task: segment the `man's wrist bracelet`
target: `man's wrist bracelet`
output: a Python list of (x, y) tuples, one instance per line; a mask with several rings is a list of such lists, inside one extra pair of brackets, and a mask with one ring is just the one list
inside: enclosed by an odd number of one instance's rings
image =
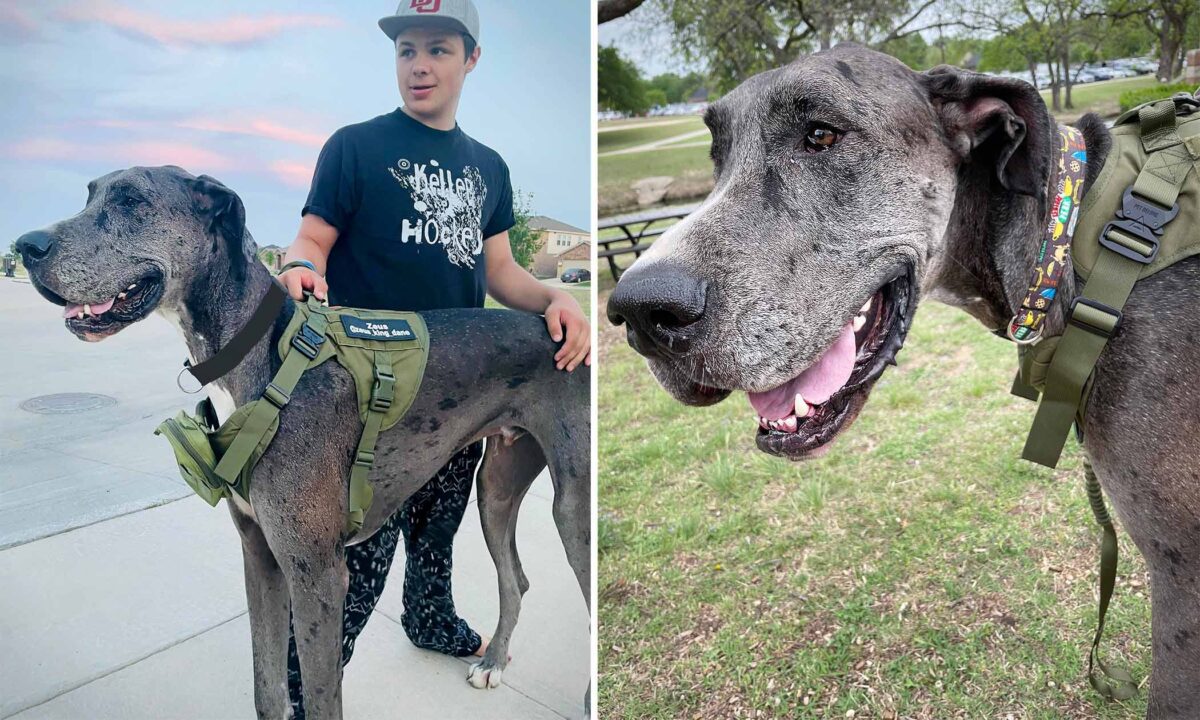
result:
[(314, 264), (306, 260), (293, 260), (284, 265), (276, 275), (280, 275), (294, 267), (304, 267), (315, 273), (317, 270)]

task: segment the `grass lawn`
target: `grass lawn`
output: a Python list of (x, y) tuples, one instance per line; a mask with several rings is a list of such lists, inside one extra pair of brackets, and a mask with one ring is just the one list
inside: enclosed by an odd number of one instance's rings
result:
[[(1018, 459), (1035, 406), (1008, 394), (1016, 352), (961, 311), (926, 301), (898, 362), (880, 381), (862, 415), (823, 459), (794, 465), (756, 450), (751, 408), (742, 393), (708, 409), (686, 408), (665, 395), (624, 340), (624, 330), (600, 321), (599, 472), (599, 706), (605, 718), (1139, 718), (1145, 712), (1144, 696), (1122, 704), (1106, 704), (1088, 685), (1084, 672), (1094, 621), (1099, 535), (1086, 504), (1077, 448), (1072, 441), (1056, 472)], [(1150, 665), (1148, 581), (1143, 562), (1122, 533), (1118, 584), (1103, 648), (1106, 657), (1144, 679)], [(603, 299), (612, 285), (602, 272), (599, 281)]]
[[(1075, 110), (1065, 110), (1060, 114), (1071, 117), (1077, 117), (1088, 112), (1097, 112), (1103, 115), (1115, 114), (1119, 112), (1119, 96), (1122, 92), (1156, 86), (1160, 84), (1153, 74), (1073, 86), (1072, 91), (1072, 101), (1075, 106)], [(1047, 89), (1039, 93), (1049, 107), (1051, 95)], [(1065, 99), (1065, 93), (1061, 96)]]
[(675, 122), (657, 123), (650, 125), (602, 132), (598, 134), (598, 151), (602, 153), (636, 146), (673, 137), (705, 128), (703, 122), (699, 116), (690, 116), (684, 119), (678, 118), (671, 118)]

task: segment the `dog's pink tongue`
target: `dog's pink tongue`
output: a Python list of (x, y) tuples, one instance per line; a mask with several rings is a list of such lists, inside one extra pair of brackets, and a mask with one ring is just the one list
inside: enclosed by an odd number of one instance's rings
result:
[[(105, 303), (97, 305), (91, 305), (89, 309), (92, 315), (99, 315), (109, 310), (115, 302), (115, 297)], [(79, 317), (82, 313), (83, 305), (71, 305), (64, 309), (63, 318)]]
[(856, 355), (856, 345), (852, 323), (846, 324), (833, 344), (815, 363), (794, 379), (775, 388), (761, 393), (748, 393), (750, 402), (759, 415), (769, 420), (781, 419), (794, 414), (795, 396), (800, 393), (809, 405), (819, 404), (827, 400), (848, 381), (852, 372)]

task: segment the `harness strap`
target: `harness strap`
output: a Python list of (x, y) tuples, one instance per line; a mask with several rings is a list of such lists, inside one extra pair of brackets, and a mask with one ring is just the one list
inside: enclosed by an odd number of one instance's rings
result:
[[(246, 466), (259, 443), (277, 420), (281, 410), (290, 400), (291, 394), (303, 373), (325, 339), (327, 320), (321, 305), (309, 300), (310, 315), (292, 341), (292, 351), (288, 353), (281, 366), (263, 393), (264, 402), (256, 403), (243, 425), (217, 464), (215, 474), (228, 485), (237, 487), (242, 470)], [(244, 488), (239, 488), (239, 493), (245, 497)]]
[[(1087, 496), (1095, 519), (1103, 531), (1100, 566), (1098, 623), (1088, 658), (1088, 672), (1089, 682), (1095, 690), (1109, 700), (1126, 700), (1137, 694), (1137, 685), (1128, 671), (1122, 668), (1108, 665), (1098, 657), (1100, 644), (1105, 624), (1106, 615), (1114, 589), (1118, 557), (1118, 544), (1115, 530), (1106, 508), (1102, 489), (1089, 462), (1085, 457), (1084, 468)], [(1095, 667), (1099, 668), (1104, 677), (1095, 673)]]
[(1080, 295), (1072, 302), (1067, 314), (1067, 325), (1047, 371), (1045, 389), (1022, 455), (1024, 459), (1055, 468), (1073, 421), (1077, 422), (1083, 393), (1099, 356), (1121, 322), (1121, 310), (1144, 267), (1156, 258), (1162, 228), (1178, 214), (1177, 199), (1192, 163), (1177, 161), (1178, 152), (1187, 153), (1175, 129), (1175, 103), (1170, 99), (1142, 108), (1139, 116), (1144, 142), (1148, 133), (1153, 149), (1132, 187), (1126, 190), (1123, 210), (1118, 212), (1118, 219), (1107, 223), (1098, 239), (1103, 249)]
[(351, 536), (360, 529), (373, 498), (373, 489), (367, 479), (374, 462), (374, 450), (385, 414), (394, 400), (395, 380), (390, 352), (376, 351), (373, 355), (373, 374), (374, 378), (367, 415), (351, 469), (349, 492), (349, 500), (346, 530)]

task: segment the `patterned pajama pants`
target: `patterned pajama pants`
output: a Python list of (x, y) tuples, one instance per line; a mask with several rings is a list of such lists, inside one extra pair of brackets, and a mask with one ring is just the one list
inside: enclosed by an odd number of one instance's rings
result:
[[(343, 666), (350, 661), (358, 635), (364, 628), (382, 592), (400, 537), (403, 533), (406, 558), (403, 598), (402, 626), (410, 640), (419, 647), (457, 656), (470, 656), (481, 646), (481, 638), (455, 612), (451, 591), (452, 543), (467, 505), (475, 472), (482, 456), (482, 442), (477, 442), (460, 451), (368, 540), (346, 549), (349, 585), (344, 607), (342, 660)], [(288, 688), (295, 720), (305, 718), (301, 690), (301, 677), (294, 633), (289, 627)]]

